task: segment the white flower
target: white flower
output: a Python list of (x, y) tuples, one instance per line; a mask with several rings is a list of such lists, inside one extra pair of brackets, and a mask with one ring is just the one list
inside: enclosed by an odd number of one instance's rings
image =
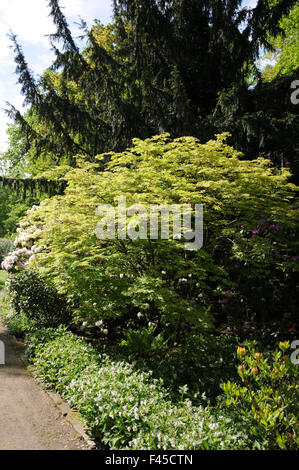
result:
[(38, 253), (43, 249), (39, 246), (32, 246), (31, 250), (34, 254)]

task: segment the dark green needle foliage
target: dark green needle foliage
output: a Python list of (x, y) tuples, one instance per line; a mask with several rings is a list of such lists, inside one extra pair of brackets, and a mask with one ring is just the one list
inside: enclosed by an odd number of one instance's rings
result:
[[(55, 156), (53, 164), (66, 160), (74, 166), (73, 154), (80, 153), (92, 161), (95, 155), (111, 150), (120, 151), (129, 145), (132, 137), (144, 138), (167, 131), (173, 136), (192, 135), (205, 141), (213, 136), (215, 132), (232, 131), (232, 145), (245, 153), (245, 157), (254, 158), (260, 153), (271, 157), (276, 164), (290, 165), (294, 173), (298, 173), (296, 158), (296, 134), (298, 130), (298, 110), (289, 102), (291, 77), (287, 76), (273, 83), (263, 83), (255, 64), (262, 47), (271, 49), (269, 38), (281, 33), (280, 22), (295, 4), (295, 0), (282, 0), (272, 4), (260, 0), (254, 9), (244, 8), (240, 0), (113, 0), (114, 14), (110, 31), (114, 38), (109, 48), (106, 40), (98, 40), (97, 33), (102, 26), (97, 22), (89, 31), (82, 20), (82, 30), (86, 46), (82, 51), (73, 39), (69, 26), (57, 0), (49, 0), (50, 14), (56, 27), (56, 33), (49, 37), (56, 58), (50, 69), (39, 79), (34, 79), (16, 37), (12, 35), (19, 79), (25, 100), (30, 107), (30, 113), (38, 117), (39, 126), (33, 126), (11, 106), (8, 113), (21, 123), (37, 156), (43, 151)], [(249, 84), (252, 76), (256, 85), (253, 91)]]

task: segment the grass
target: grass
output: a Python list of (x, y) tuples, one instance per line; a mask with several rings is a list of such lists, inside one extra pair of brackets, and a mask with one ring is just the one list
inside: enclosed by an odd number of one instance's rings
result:
[(5, 283), (8, 277), (6, 271), (0, 270), (0, 289), (3, 289), (5, 285)]

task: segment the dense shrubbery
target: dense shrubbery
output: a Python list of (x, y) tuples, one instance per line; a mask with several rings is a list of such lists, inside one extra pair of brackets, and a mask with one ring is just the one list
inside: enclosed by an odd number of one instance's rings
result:
[(289, 342), (279, 342), (279, 349), (266, 356), (257, 350), (256, 343), (246, 343), (246, 347), (238, 347), (238, 355), (241, 361), (238, 371), (242, 384), (229, 382), (223, 385), (227, 404), (233, 408), (240, 411), (246, 421), (249, 425), (252, 438), (260, 442), (265, 433), (270, 446), (285, 449), (298, 449), (299, 441), (298, 405), (299, 389), (298, 379), (299, 373), (298, 364), (293, 363), (287, 352), (290, 346)]
[[(22, 328), (26, 331), (30, 324), (36, 323), (37, 325), (50, 327), (62, 324), (69, 324), (72, 317), (71, 309), (65, 297), (57, 292), (56, 288), (48, 283), (38, 275), (38, 271), (28, 269), (28, 263), (40, 252), (42, 248), (34, 245), (34, 241), (40, 236), (41, 230), (35, 227), (30, 227), (26, 230), (18, 229), (18, 235), (13, 243), (9, 245), (10, 251), (6, 253), (6, 256), (0, 265), (5, 269), (9, 276), (6, 285), (10, 298), (10, 304), (12, 309), (7, 320), (14, 331), (22, 333)], [(26, 212), (29, 214), (39, 206), (34, 206)], [(12, 247), (16, 248), (12, 252)]]
[(178, 403), (173, 403), (161, 380), (151, 378), (152, 373), (138, 371), (128, 362), (111, 360), (106, 354), (99, 354), (82, 339), (61, 328), (57, 330), (50, 329), (38, 331), (27, 337), (29, 352), (35, 366), (36, 374), (45, 385), (54, 389), (70, 402), (72, 406), (78, 409), (85, 419), (92, 437), (114, 449), (242, 449), (251, 447), (246, 435), (246, 429), (235, 414), (229, 414), (223, 410), (211, 408), (194, 407), (190, 401), (184, 398), (184, 387), (177, 391), (180, 396)]
[[(297, 438), (295, 402), (290, 395), (299, 391), (295, 383), (297, 371), (277, 352), (273, 364), (262, 347), (263, 355), (239, 347), (239, 355), (245, 363), (237, 369), (236, 362), (237, 341), (251, 331), (253, 318), (257, 331), (262, 322), (283, 323), (292, 335), (296, 329), (288, 323), (293, 321), (298, 303), (295, 293), (298, 260), (296, 239), (299, 213), (293, 194), (297, 187), (288, 183), (288, 171), (275, 171), (264, 158), (249, 163), (224, 142), (224, 135), (202, 146), (191, 136), (171, 141), (167, 134), (143, 141), (135, 140), (133, 148), (121, 154), (112, 154), (104, 172), (95, 164), (87, 163), (79, 156), (77, 167), (66, 172), (68, 186), (65, 195), (53, 197), (32, 208), (21, 223), (15, 243), (16, 249), (2, 262), (10, 277), (7, 284), (13, 309), (6, 317), (6, 324), (16, 332), (27, 332), (28, 354), (35, 366), (36, 373), (45, 384), (58, 392), (83, 414), (93, 438), (115, 449), (196, 449), (293, 448)], [(193, 217), (195, 204), (204, 204), (204, 244), (201, 250), (185, 251), (183, 239), (158, 240), (99, 240), (94, 233), (99, 219), (95, 209), (102, 203), (115, 205), (122, 194), (126, 196), (128, 204), (191, 204)], [(94, 346), (61, 327), (53, 329), (62, 323), (78, 327)], [(271, 335), (271, 341), (284, 333), (281, 327)], [(212, 331), (214, 324), (223, 322), (220, 329)], [(222, 382), (227, 400), (220, 396)], [(136, 217), (130, 221), (138, 232)]]
[[(224, 143), (224, 135), (203, 145), (190, 136), (171, 141), (166, 134), (145, 141), (135, 140), (133, 148), (121, 154), (110, 154), (110, 162), (102, 173), (96, 164), (89, 164), (78, 158), (77, 168), (66, 172), (68, 187), (64, 196), (52, 198), (31, 211), (21, 225), (20, 240), (25, 231), (25, 242), (31, 237), (34, 243), (44, 248), (33, 260), (40, 273), (71, 301), (77, 301), (76, 319), (99, 334), (122, 339), (126, 329), (140, 330), (151, 325), (155, 327), (155, 336), (163, 332), (164, 339), (171, 343), (181, 342), (191, 329), (203, 330), (212, 324), (212, 319), (230, 321), (241, 326), (243, 320), (254, 317), (259, 321), (281, 317), (284, 312), (296, 312), (298, 298), (289, 294), (295, 286), (298, 263), (296, 235), (299, 212), (292, 195), (297, 187), (287, 182), (288, 172), (274, 170), (267, 161), (261, 158), (253, 162), (243, 161), (238, 153)], [(95, 228), (100, 219), (95, 214), (96, 207), (103, 202), (115, 205), (119, 195), (126, 195), (128, 207), (133, 203), (151, 204), (204, 203), (204, 247), (196, 251), (186, 251), (182, 240), (98, 240), (95, 235)]]
[(17, 337), (22, 338), (30, 331), (34, 328), (34, 321), (28, 319), (24, 313), (18, 314), (12, 309), (10, 301), (10, 297), (5, 293), (1, 292), (1, 318), (11, 333)]
[(9, 273), (15, 273), (19, 271), (24, 268), (30, 259), (34, 257), (34, 255), (37, 251), (34, 250), (39, 250), (39, 248), (33, 246), (33, 247), (29, 249), (25, 248), (20, 248), (10, 252), (8, 254), (2, 262), (1, 267)]
[[(125, 361), (97, 351), (82, 339), (60, 327), (59, 329), (42, 329), (27, 335), (28, 354), (34, 364), (37, 377), (47, 386), (59, 392), (85, 419), (90, 434), (100, 446), (104, 444), (113, 449), (262, 449), (293, 448), (297, 441), (296, 402), (298, 387), (296, 380), (298, 371), (284, 354), (278, 352), (274, 353), (274, 362), (268, 363), (262, 353), (257, 353), (249, 346), (250, 355), (245, 348), (239, 347), (237, 353), (247, 367), (237, 368), (244, 385), (237, 380), (224, 385), (227, 401), (221, 397), (215, 406), (194, 406), (190, 399), (186, 397), (188, 386), (178, 387), (176, 401), (161, 379), (154, 378), (151, 370), (142, 371), (133, 359)], [(252, 372), (254, 367), (258, 367), (258, 372)], [(201, 376), (204, 383), (207, 377)], [(259, 409), (255, 408), (257, 402)]]
[[(173, 399), (177, 394), (178, 387), (188, 384), (188, 388), (186, 392), (186, 396), (197, 402), (201, 402), (204, 396), (209, 401), (213, 402), (221, 392), (220, 386), (222, 382), (230, 379), (232, 380), (237, 378), (236, 366), (236, 358), (237, 338), (230, 335), (222, 335), (202, 334), (190, 333), (185, 339), (183, 343), (167, 348), (164, 343), (156, 345), (151, 344), (151, 348), (147, 349), (141, 344), (137, 350), (138, 342), (136, 339), (136, 334), (132, 335), (131, 343), (125, 342), (121, 347), (125, 349), (121, 358), (129, 357), (131, 361), (134, 361), (136, 369), (149, 370), (153, 370), (153, 377), (162, 378), (164, 383), (172, 393)], [(154, 342), (158, 341), (155, 336)], [(117, 351), (118, 355), (121, 351)]]
[(27, 319), (35, 322), (40, 326), (46, 326), (50, 327), (57, 326), (61, 324), (69, 324), (71, 320), (71, 310), (66, 300), (63, 296), (58, 294), (55, 288), (46, 284), (34, 271), (23, 270), (10, 277), (6, 284), (10, 295), (10, 302), (13, 309), (14, 315), (20, 315)]

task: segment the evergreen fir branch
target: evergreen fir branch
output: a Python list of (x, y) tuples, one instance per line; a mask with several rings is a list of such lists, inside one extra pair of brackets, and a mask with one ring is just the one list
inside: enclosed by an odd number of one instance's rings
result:
[(64, 179), (56, 180), (50, 180), (43, 177), (41, 178), (13, 178), (4, 176), (0, 176), (0, 185), (11, 189), (21, 194), (22, 192), (24, 199), (28, 194), (33, 195), (38, 192), (45, 193), (51, 197), (55, 195), (60, 195), (64, 194), (67, 184)]

